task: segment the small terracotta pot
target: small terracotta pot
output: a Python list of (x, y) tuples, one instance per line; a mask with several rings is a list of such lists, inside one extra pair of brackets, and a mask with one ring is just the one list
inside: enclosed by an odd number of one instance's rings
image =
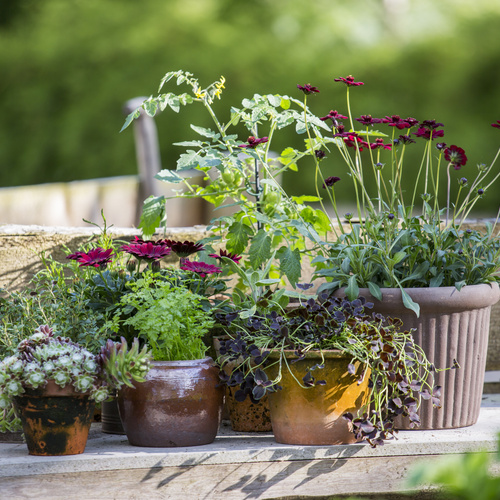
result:
[[(240, 389), (239, 385), (232, 387), (225, 386), (225, 405), (227, 409), (232, 430), (239, 432), (271, 432), (272, 430), (268, 397), (266, 396), (254, 404), (248, 397), (242, 402), (237, 401), (234, 396), (236, 392)], [(216, 354), (220, 355), (220, 341), (229, 337), (214, 337), (213, 341)], [(234, 363), (229, 363), (224, 366), (224, 371), (229, 375), (234, 366)]]
[(211, 358), (183, 361), (154, 361), (144, 383), (134, 383), (134, 388), (125, 387), (120, 390), (118, 396), (118, 407), (125, 432), (131, 445), (149, 447), (173, 447), (203, 445), (213, 442), (217, 434), (221, 417), (223, 398), (223, 389), (219, 384), (218, 368), (215, 367)]
[(30, 455), (41, 455), (51, 456), (80, 454), (84, 452), (94, 412), (94, 401), (90, 400), (89, 396), (75, 391), (72, 386), (60, 387), (52, 381), (48, 381), (47, 385), (44, 389), (28, 390), (23, 394), (13, 398), (14, 408), (22, 422), (23, 430)]
[[(285, 351), (287, 363), (283, 363), (280, 385), (282, 389), (269, 394), (272, 429), (277, 442), (286, 444), (305, 445), (324, 445), (347, 444), (356, 442), (350, 423), (342, 415), (347, 412), (354, 414), (367, 402), (370, 371), (366, 373), (361, 384), (357, 384), (363, 369), (361, 363), (355, 363), (356, 371), (352, 376), (346, 369), (352, 358), (338, 351), (323, 351), (324, 369), (315, 369), (312, 373), (317, 380), (325, 380), (327, 385), (304, 388), (300, 386), (295, 378), (301, 381), (308, 368), (321, 362), (321, 353), (312, 351), (307, 354), (305, 359), (291, 363), (296, 357), (293, 351)], [(270, 380), (278, 375), (278, 363), (272, 363), (278, 360), (280, 353), (272, 350), (268, 359), (272, 364), (265, 369)]]

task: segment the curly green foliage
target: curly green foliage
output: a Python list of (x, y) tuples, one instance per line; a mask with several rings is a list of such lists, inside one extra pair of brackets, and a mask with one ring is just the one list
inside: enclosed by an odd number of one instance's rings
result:
[(209, 311), (204, 311), (201, 305), (202, 297), (181, 286), (174, 286), (161, 278), (160, 274), (148, 272), (142, 278), (130, 284), (131, 293), (122, 296), (120, 300), (120, 306), (112, 319), (107, 326), (117, 332), (123, 325), (133, 327), (140, 339), (150, 347), (155, 360), (188, 360), (204, 358), (207, 348), (203, 342), (203, 337), (213, 326), (214, 322)]

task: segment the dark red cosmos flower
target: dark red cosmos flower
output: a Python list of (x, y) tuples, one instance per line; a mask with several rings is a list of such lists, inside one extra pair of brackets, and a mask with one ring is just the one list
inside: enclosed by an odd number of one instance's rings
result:
[(421, 126), (426, 128), (429, 129), (435, 129), (441, 126), (444, 126), (443, 123), (438, 123), (434, 120), (424, 120), (421, 124)]
[(398, 138), (394, 139), (394, 143), (395, 145), (399, 145), (400, 143), (407, 144), (413, 143), (417, 142), (410, 137), (411, 136), (405, 135), (400, 135)]
[(459, 147), (455, 145), (452, 145), (444, 150), (444, 156), (446, 160), (451, 163), (455, 170), (459, 170), (463, 166), (465, 166), (467, 159), (464, 149)]
[(166, 239), (167, 240), (162, 240), (164, 244), (174, 252), (178, 257), (183, 258), (200, 251), (204, 250), (204, 246), (200, 243), (196, 243), (189, 241), (185, 240), (184, 242)]
[(426, 128), (422, 126), (417, 129), (417, 132), (412, 133), (418, 137), (420, 137), (426, 139), (426, 140), (435, 139), (439, 137), (443, 137), (444, 135), (444, 131), (442, 130), (438, 130)]
[(326, 178), (323, 184), (323, 188), (331, 187), (332, 186), (337, 182), (341, 180), (339, 177), (333, 176), (329, 176), (331, 177)]
[(497, 120), (496, 123), (491, 124), (491, 126), (496, 128), (500, 128), (500, 120)]
[(193, 262), (186, 259), (181, 263), (183, 264), (179, 267), (183, 270), (197, 273), (201, 277), (206, 277), (207, 275), (214, 274), (222, 272), (222, 269), (216, 266), (212, 265), (202, 262)]
[(358, 136), (355, 134), (351, 133), (343, 136), (343, 140), (347, 147), (349, 147), (356, 148), (356, 143), (358, 144), (357, 148), (358, 147), (359, 151), (363, 151), (363, 146), (367, 145), (368, 144), (364, 141)]
[(156, 261), (170, 254), (171, 252), (170, 248), (165, 244), (163, 240), (153, 241), (144, 241), (136, 237), (130, 245), (124, 245), (120, 248), (127, 253), (134, 255), (135, 257), (149, 261)]
[(342, 115), (335, 110), (331, 110), (326, 116), (322, 117), (320, 117), (320, 120), (325, 121), (329, 119), (331, 119), (334, 123), (335, 124), (337, 123), (337, 119), (346, 119), (349, 117)]
[(314, 151), (316, 158), (322, 160), (326, 155), (325, 151), (319, 149)]
[(364, 125), (373, 125), (377, 123), (381, 123), (382, 121), (381, 119), (375, 118), (374, 118), (370, 115), (362, 115), (358, 118), (356, 118), (356, 122), (357, 121)]
[(297, 83), (297, 88), (303, 91), (305, 93), (303, 94), (309, 95), (313, 93), (317, 93), (321, 92), (317, 89), (317, 87), (312, 86), (309, 84), (302, 86), (298, 84)]
[(391, 116), (387, 116), (380, 121), (387, 124), (395, 127), (399, 130), (404, 130), (402, 129), (410, 128), (418, 123), (418, 121), (410, 117), (406, 119), (401, 119), (400, 115), (393, 115)]
[(369, 146), (373, 151), (373, 149), (382, 148), (391, 150), (392, 146), (391, 144), (384, 144), (383, 139), (381, 138), (377, 138), (374, 142), (369, 144)]
[(446, 143), (442, 142), (441, 143), (437, 143), (436, 145), (436, 149), (440, 150), (444, 150), (446, 147)]
[(414, 118), (410, 117), (408, 117), (403, 120), (410, 126), (408, 127), (412, 127), (418, 124), (420, 122)]
[(348, 86), (360, 86), (365, 84), (362, 82), (355, 82), (353, 76), (351, 75), (347, 76), (349, 77), (343, 78), (344, 77), (336, 78), (333, 80), (336, 82), (342, 82), (346, 84)]
[(247, 141), (247, 144), (239, 145), (240, 148), (249, 148), (254, 149), (260, 144), (262, 144), (268, 142), (268, 137), (259, 138), (253, 137), (255, 136), (250, 136)]
[(237, 255), (238, 254), (233, 254), (226, 251), (227, 250), (220, 249), (218, 254), (212, 253), (214, 254), (209, 254), (209, 257), (211, 257), (220, 261), (222, 261), (222, 258), (225, 257), (230, 259), (237, 264), (238, 264), (242, 257)]
[(67, 259), (75, 260), (80, 263), (80, 267), (85, 266), (90, 266), (98, 268), (105, 268), (108, 263), (112, 260), (112, 254), (113, 250), (111, 249), (104, 250), (104, 249), (100, 247), (95, 248), (90, 250), (87, 253), (83, 252), (76, 252), (73, 254), (67, 256)]

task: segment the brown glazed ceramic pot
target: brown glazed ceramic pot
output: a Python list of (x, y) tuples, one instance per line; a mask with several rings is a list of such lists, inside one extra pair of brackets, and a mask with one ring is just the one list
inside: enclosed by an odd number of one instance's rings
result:
[[(360, 294), (374, 303), (374, 310), (385, 315), (402, 319), (405, 330), (414, 329), (413, 336), (417, 344), (421, 346), (430, 361), (438, 368), (451, 367), (455, 358), (458, 362), (461, 368), (435, 373), (435, 383), (442, 387), (441, 403), (442, 409), (433, 408), (430, 400), (424, 400), (418, 412), (422, 423), (419, 429), (438, 429), (459, 428), (475, 424), (479, 416), (486, 364), (491, 308), (500, 298), (500, 291), (497, 283), (464, 286), (459, 292), (455, 287), (416, 288), (405, 289), (414, 301), (420, 305), (420, 314), (418, 318), (413, 312), (403, 306), (400, 289), (382, 289), (382, 302), (375, 299), (367, 289), (360, 289)], [(410, 429), (408, 419), (398, 419), (396, 426), (401, 429)]]
[[(298, 384), (293, 375), (300, 381), (305, 374), (307, 368), (321, 362), (321, 354), (317, 352), (308, 352), (305, 359), (287, 365), (283, 364), (282, 379), (279, 384), (283, 388), (269, 395), (272, 429), (277, 442), (286, 444), (305, 445), (325, 445), (348, 444), (356, 441), (349, 422), (342, 417), (345, 412), (355, 413), (367, 402), (368, 394), (369, 371), (365, 376), (361, 385), (357, 383), (362, 371), (362, 365), (355, 363), (356, 373), (352, 375), (348, 373), (347, 368), (352, 358), (338, 351), (323, 351), (325, 368), (314, 370), (313, 374), (316, 379), (326, 381), (326, 385), (304, 388)], [(275, 378), (278, 373), (278, 364), (273, 364), (265, 369), (269, 378)], [(279, 353), (272, 350), (268, 359), (271, 363), (278, 359)], [(293, 351), (286, 351), (286, 355), (289, 360), (296, 358)]]
[(218, 369), (214, 366), (212, 358), (208, 357), (204, 359), (184, 361), (154, 361), (144, 383), (134, 383), (135, 388), (124, 387), (119, 391), (118, 406), (124, 429), (131, 445), (149, 447), (178, 447), (208, 444), (214, 441), (219, 428), (223, 399), (223, 388), (219, 385)]
[(72, 386), (61, 387), (49, 380), (45, 388), (27, 391), (22, 395), (13, 398), (15, 410), (22, 422), (23, 430), (30, 455), (52, 456), (80, 454), (84, 452), (94, 412), (94, 401), (90, 400), (88, 394), (84, 394), (74, 391)]
[[(234, 398), (234, 394), (239, 390), (240, 385), (232, 387), (225, 386), (225, 405), (227, 409), (232, 430), (239, 432), (271, 432), (272, 430), (268, 397), (266, 396), (254, 404), (248, 397), (241, 403)], [(225, 337), (214, 337), (213, 342), (215, 351), (218, 356), (220, 352), (220, 341), (225, 339)], [(229, 363), (223, 368), (229, 375), (234, 365), (234, 363)]]

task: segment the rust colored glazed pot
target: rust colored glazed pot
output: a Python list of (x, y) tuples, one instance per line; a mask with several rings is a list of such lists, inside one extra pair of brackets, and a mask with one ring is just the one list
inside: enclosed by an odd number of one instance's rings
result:
[[(435, 373), (435, 383), (442, 387), (441, 409), (432, 408), (432, 401), (424, 400), (418, 412), (421, 422), (419, 429), (444, 429), (465, 427), (476, 423), (479, 415), (482, 395), (487, 354), (491, 308), (500, 298), (500, 291), (497, 283), (464, 286), (460, 292), (454, 287), (414, 288), (405, 289), (414, 301), (420, 305), (420, 314), (418, 318), (412, 311), (404, 307), (399, 289), (382, 289), (382, 301), (377, 300), (370, 294), (368, 289), (360, 289), (360, 294), (374, 303), (374, 310), (384, 315), (401, 318), (405, 330), (414, 329), (413, 335), (415, 342), (421, 346), (430, 361), (438, 368), (451, 367), (455, 358), (458, 362), (461, 368)], [(401, 429), (410, 429), (409, 420), (401, 418), (397, 420), (396, 426)]]
[[(232, 387), (225, 386), (225, 405), (227, 409), (232, 430), (239, 432), (271, 432), (272, 430), (268, 397), (266, 396), (254, 404), (248, 397), (242, 402), (237, 401), (234, 396), (236, 392), (240, 389), (240, 385)], [(220, 355), (220, 341), (225, 339), (225, 337), (214, 337), (213, 341), (216, 354)], [(224, 366), (224, 371), (229, 375), (234, 366), (234, 363), (229, 363)]]
[(209, 444), (214, 441), (219, 428), (223, 399), (223, 388), (219, 385), (218, 368), (215, 367), (211, 358), (183, 361), (154, 361), (144, 383), (134, 383), (135, 388), (124, 387), (118, 393), (118, 407), (125, 432), (131, 445), (149, 447), (179, 447)]
[[(365, 376), (361, 385), (357, 383), (362, 371), (362, 365), (355, 363), (356, 373), (352, 375), (348, 373), (347, 368), (352, 358), (338, 351), (323, 351), (325, 368), (313, 370), (315, 379), (326, 381), (326, 385), (307, 388), (301, 387), (293, 377), (301, 381), (308, 367), (321, 363), (321, 354), (317, 352), (309, 352), (304, 360), (282, 365), (282, 379), (279, 384), (283, 388), (269, 395), (272, 427), (275, 438), (278, 443), (301, 445), (326, 445), (347, 444), (356, 442), (349, 423), (342, 415), (346, 412), (356, 413), (368, 399), (369, 371)], [(278, 373), (278, 364), (273, 364), (265, 369), (269, 378), (275, 378)], [(279, 353), (272, 350), (268, 359), (271, 363), (279, 359)], [(293, 351), (286, 351), (286, 356), (290, 361), (296, 358)]]
[(28, 390), (22, 395), (13, 398), (15, 410), (22, 422), (23, 430), (30, 455), (51, 456), (80, 454), (84, 452), (94, 412), (94, 401), (90, 400), (88, 395), (74, 391), (72, 386), (61, 387), (49, 380), (44, 389)]

